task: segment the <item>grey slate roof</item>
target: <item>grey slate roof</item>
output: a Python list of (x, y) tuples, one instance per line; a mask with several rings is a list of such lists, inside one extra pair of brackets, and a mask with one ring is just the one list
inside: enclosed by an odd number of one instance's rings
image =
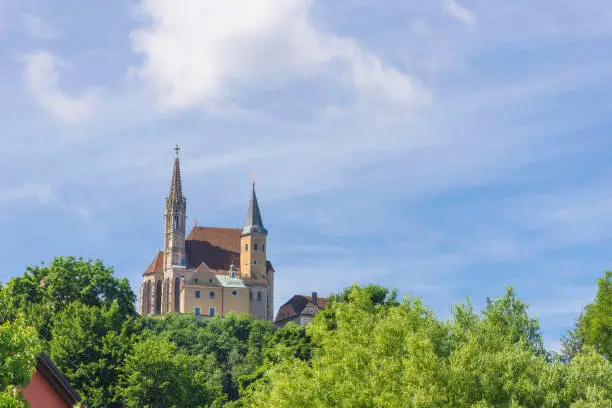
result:
[(243, 227), (242, 234), (244, 235), (254, 233), (259, 233), (267, 236), (267, 230), (264, 228), (260, 211), (258, 204), (256, 195), (255, 190), (255, 184), (253, 183), (251, 195), (248, 212), (244, 228)]

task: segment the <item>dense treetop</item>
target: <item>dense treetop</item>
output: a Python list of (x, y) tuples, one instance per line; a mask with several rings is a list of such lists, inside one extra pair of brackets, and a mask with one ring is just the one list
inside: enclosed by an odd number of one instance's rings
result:
[(455, 306), (450, 320), (442, 321), (418, 299), (397, 300), (397, 292), (373, 285), (364, 287), (355, 285), (330, 298), (328, 305), (306, 328), (291, 324), (276, 330), (270, 323), (239, 315), (200, 320), (193, 315), (172, 315), (147, 319), (134, 314), (135, 297), (126, 280), (118, 280), (102, 262), (59, 257), (49, 265), (30, 268), (0, 289), (0, 407), (23, 407), (15, 388), (28, 383), (38, 352), (45, 350), (91, 407), (423, 407), (518, 408), (545, 407), (602, 408), (612, 406), (611, 322), (612, 272), (598, 280), (599, 289), (593, 303), (577, 318), (576, 327), (564, 340), (563, 356), (545, 350), (537, 320), (529, 316), (527, 307), (510, 287), (500, 298), (488, 299), (483, 311), (476, 313), (469, 301)]

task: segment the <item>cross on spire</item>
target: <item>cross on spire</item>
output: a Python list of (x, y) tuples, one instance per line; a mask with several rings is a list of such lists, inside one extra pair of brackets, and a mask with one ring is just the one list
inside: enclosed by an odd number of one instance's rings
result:
[(177, 144), (176, 144), (174, 149), (176, 153), (177, 158), (178, 157), (180, 149), (179, 145)]

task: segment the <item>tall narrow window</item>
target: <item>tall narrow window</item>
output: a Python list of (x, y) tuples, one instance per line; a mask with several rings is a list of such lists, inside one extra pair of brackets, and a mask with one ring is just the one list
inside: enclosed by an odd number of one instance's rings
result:
[(256, 251), (258, 250), (258, 245), (259, 244), (255, 243), (253, 245), (253, 250)]
[(180, 311), (180, 280), (177, 276), (177, 278), (175, 278), (174, 287), (174, 311), (177, 313), (181, 312)]
[(209, 315), (210, 317), (214, 317), (215, 315), (216, 309), (214, 307), (210, 307), (209, 310)]
[(248, 250), (248, 244), (249, 243), (245, 244), (244, 249), (245, 252), (249, 251)]
[(265, 252), (265, 244), (262, 244), (262, 252)]
[(259, 292), (257, 294), (257, 301), (260, 302), (262, 301), (262, 294), (263, 293)]
[(178, 215), (174, 215), (173, 224), (173, 230), (176, 231), (177, 231), (178, 227)]
[(158, 280), (156, 284), (155, 297), (155, 314), (157, 315), (161, 315), (162, 303), (162, 281)]

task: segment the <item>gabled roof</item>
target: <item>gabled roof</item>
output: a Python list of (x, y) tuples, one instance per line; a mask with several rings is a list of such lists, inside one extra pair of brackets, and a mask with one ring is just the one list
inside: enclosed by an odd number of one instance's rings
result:
[(187, 238), (186, 245), (188, 268), (195, 268), (204, 263), (212, 270), (218, 272), (227, 272), (232, 264), (236, 265), (240, 265), (240, 238), (241, 230), (232, 228), (200, 227), (194, 227)]
[[(298, 295), (294, 295), (290, 300), (285, 303), (279, 308), (279, 312), (276, 317), (275, 321), (279, 321), (302, 314), (303, 311), (309, 306), (316, 306), (320, 309), (325, 309), (327, 305), (327, 298), (317, 297), (317, 304), (315, 305), (312, 300), (311, 296)], [(283, 311), (284, 316), (280, 319), (279, 314)]]
[[(227, 274), (231, 265), (235, 265), (239, 273), (240, 267), (240, 242), (242, 230), (234, 228), (208, 227), (193, 227), (186, 240), (187, 268), (198, 268), (203, 262), (213, 271), (217, 273)], [(271, 262), (267, 261), (267, 271), (274, 271)]]
[(143, 274), (143, 276), (148, 275), (150, 275), (156, 273), (163, 273), (164, 257), (163, 251), (159, 251), (157, 255), (154, 258), (152, 262)]
[(37, 363), (37, 370), (47, 381), (63, 400), (71, 406), (81, 401), (81, 397), (76, 390), (74, 390), (66, 378), (54, 364), (51, 360), (45, 353), (41, 353), (38, 358)]

